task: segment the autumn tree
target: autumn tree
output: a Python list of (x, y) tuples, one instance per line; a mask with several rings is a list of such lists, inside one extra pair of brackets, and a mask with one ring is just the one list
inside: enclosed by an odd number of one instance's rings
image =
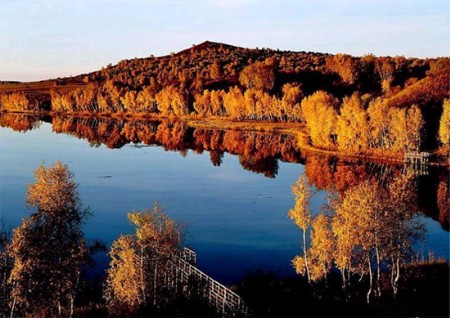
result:
[(143, 88), (138, 94), (136, 98), (137, 107), (136, 111), (141, 112), (156, 112), (157, 108), (155, 97), (156, 91), (156, 87), (155, 89), (156, 84), (151, 85), (144, 87)]
[(327, 57), (326, 62), (327, 67), (328, 67), (335, 72), (340, 76), (342, 80), (348, 84), (354, 84), (358, 80), (360, 67), (357, 59), (349, 55), (345, 54), (337, 54), (332, 56)]
[(369, 144), (371, 148), (384, 148), (388, 147), (388, 143), (390, 124), (389, 108), (385, 102), (381, 98), (377, 98), (370, 102), (367, 111), (369, 118), (370, 133)]
[(303, 119), (301, 111), (301, 107), (300, 104), (303, 97), (303, 93), (301, 89), (301, 85), (294, 85), (290, 83), (286, 83), (282, 88), (283, 96), (281, 100), (281, 104), (280, 111), (276, 112), (277, 116), (280, 120), (299, 121)]
[(195, 100), (193, 105), (194, 109), (199, 116), (205, 118), (211, 116), (212, 113), (211, 108), (211, 103), (212, 105), (211, 98), (211, 92), (208, 90), (204, 90), (202, 94), (199, 94), (195, 95)]
[(330, 147), (334, 145), (333, 138), (333, 133), (335, 135), (337, 115), (335, 109), (337, 106), (337, 100), (331, 95), (323, 91), (319, 91), (303, 99), (301, 103), (301, 107), (304, 118), (306, 122), (306, 127), (309, 133), (313, 145), (320, 147)]
[(221, 79), (222, 73), (222, 69), (219, 60), (214, 60), (212, 64), (210, 65), (209, 70), (209, 75), (211, 79), (217, 81)]
[(121, 97), (123, 96), (123, 92), (117, 83), (112, 80), (107, 80), (103, 85), (98, 91), (97, 96), (97, 101), (98, 107), (100, 112), (107, 112), (107, 113), (111, 112), (115, 113), (116, 112), (123, 112), (123, 105), (121, 101)]
[[(383, 222), (382, 215), (383, 211), (380, 207), (380, 198), (378, 189), (366, 181), (359, 185), (346, 191), (342, 204), (336, 209), (336, 219), (334, 223), (334, 230), (337, 234), (338, 239), (337, 245), (343, 244), (343, 248), (339, 249), (340, 254), (337, 263), (340, 268), (345, 268), (350, 272), (352, 265), (363, 271), (366, 265), (369, 276), (369, 289), (367, 295), (368, 302), (373, 291), (374, 271), (379, 275), (380, 263), (380, 252), (382, 236)], [(373, 268), (373, 258), (375, 254), (376, 262), (376, 268)]]
[(395, 70), (393, 65), (391, 62), (389, 57), (380, 57), (375, 59), (375, 69), (378, 74), (380, 79), (382, 92), (386, 94), (390, 91), (392, 83), (394, 79), (394, 72)]
[(120, 99), (125, 111), (130, 112), (136, 112), (138, 109), (138, 104), (137, 100), (138, 94), (137, 92), (133, 90), (130, 90), (126, 92), (124, 96), (120, 98)]
[(439, 128), (439, 136), (440, 140), (443, 145), (450, 146), (450, 99), (445, 99), (443, 103), (443, 109), (440, 121)]
[(258, 90), (269, 91), (274, 88), (275, 80), (275, 61), (272, 59), (267, 59), (262, 62), (256, 62), (249, 65), (244, 68), (241, 72), (239, 76), (239, 83), (249, 89), (254, 89)]
[(28, 98), (25, 94), (21, 92), (16, 92), (18, 93), (0, 94), (0, 109), (12, 111), (16, 111), (35, 110), (30, 102)]
[(131, 235), (122, 235), (113, 243), (110, 251), (111, 261), (107, 279), (106, 298), (110, 311), (116, 314), (130, 314), (139, 309), (144, 309), (152, 306), (159, 307), (165, 302), (163, 290), (168, 288), (164, 283), (164, 277), (168, 275), (169, 262), (180, 249), (182, 238), (182, 228), (166, 215), (159, 204), (155, 203), (153, 209), (130, 213), (128, 217), (135, 227), (135, 233)]
[(309, 251), (310, 255), (310, 262), (311, 280), (316, 281), (322, 278), (326, 279), (328, 271), (332, 267), (333, 255), (335, 249), (334, 236), (331, 227), (330, 217), (324, 213), (321, 213), (315, 217), (312, 222), (311, 237), (311, 247)]
[(221, 90), (212, 90), (210, 95), (211, 111), (214, 116), (224, 116), (223, 96), (223, 91)]
[(424, 122), (420, 108), (416, 105), (413, 105), (408, 109), (406, 117), (406, 127), (407, 145), (407, 149), (415, 151), (419, 151), (421, 147)]
[(77, 111), (81, 111), (92, 112), (97, 111), (96, 99), (97, 89), (95, 86), (91, 85), (87, 85), (86, 87), (78, 89), (72, 92), (73, 100), (75, 105), (74, 106)]
[(54, 112), (59, 112), (63, 113), (68, 112), (73, 112), (75, 108), (75, 102), (73, 99), (72, 95), (69, 93), (65, 94), (59, 93), (55, 91), (51, 91), (51, 107)]
[(188, 114), (188, 109), (186, 101), (182, 94), (173, 86), (168, 86), (163, 88), (160, 92), (156, 94), (155, 98), (159, 112), (164, 115), (168, 116), (172, 115), (179, 116), (183, 116)]
[(302, 245), (303, 257), (299, 256), (295, 257), (292, 262), (298, 274), (306, 274), (309, 283), (311, 280), (310, 270), (309, 268), (308, 259), (307, 238), (306, 233), (311, 224), (312, 219), (310, 209), (309, 207), (312, 195), (306, 175), (302, 174), (294, 184), (292, 187), (292, 192), (295, 198), (295, 204), (293, 209), (289, 210), (288, 215), (302, 231), (303, 238), (302, 239)]
[(336, 129), (337, 141), (339, 148), (346, 150), (356, 151), (368, 148), (369, 128), (367, 114), (364, 108), (364, 103), (359, 94), (355, 93), (350, 97), (345, 97), (337, 120), (337, 125)]
[(336, 239), (336, 248), (334, 254), (336, 265), (341, 271), (342, 278), (349, 280), (351, 271), (360, 275), (367, 275), (368, 287), (366, 298), (368, 303), (372, 295), (380, 297), (384, 286), (381, 281), (381, 273), (384, 267), (388, 269), (388, 274), (394, 295), (397, 293), (400, 274), (401, 264), (411, 254), (413, 244), (422, 238), (423, 226), (415, 217), (414, 205), (414, 186), (412, 177), (407, 175), (396, 178), (386, 187), (366, 181), (349, 189), (343, 193), (341, 202), (335, 205), (335, 212), (332, 222), (332, 229)]
[(408, 150), (408, 132), (407, 113), (406, 109), (390, 108), (385, 116), (388, 120), (387, 133), (384, 138), (383, 143), (383, 147), (391, 150), (398, 151), (404, 151)]
[(247, 116), (246, 111), (244, 100), (244, 96), (238, 86), (233, 86), (235, 87), (230, 88), (228, 92), (223, 96), (223, 103), (227, 114), (232, 118), (239, 119), (243, 119)]
[(12, 290), (12, 303), (11, 314), (17, 312), (22, 315), (45, 316), (72, 316), (82, 267), (86, 258), (87, 250), (83, 232), (82, 225), (87, 215), (86, 211), (81, 209), (81, 204), (73, 173), (69, 171), (68, 167), (59, 161), (47, 169), (43, 164), (35, 172), (35, 182), (29, 185), (26, 200), (28, 206), (35, 209), (30, 217), (23, 219), (22, 225), (15, 229), (10, 249), (14, 261), (11, 275), (9, 280)]

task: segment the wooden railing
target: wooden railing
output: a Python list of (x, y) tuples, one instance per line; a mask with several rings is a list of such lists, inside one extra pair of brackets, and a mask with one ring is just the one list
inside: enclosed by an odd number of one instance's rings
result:
[(428, 164), (429, 156), (430, 158), (430, 153), (426, 152), (405, 152), (404, 159), (405, 162), (410, 164), (419, 165), (424, 165)]
[(411, 171), (415, 174), (421, 175), (425, 175), (428, 174), (428, 165), (430, 154), (431, 153), (425, 152), (405, 152), (404, 157), (405, 168), (407, 171)]
[(186, 286), (192, 279), (194, 280), (203, 286), (201, 295), (207, 302), (209, 306), (216, 308), (218, 314), (222, 316), (242, 316), (247, 315), (247, 308), (240, 296), (222, 284), (213, 279), (195, 266), (196, 257), (196, 253), (188, 248), (184, 248), (182, 252), (173, 258), (172, 263), (175, 274), (176, 280), (175, 282), (176, 286)]

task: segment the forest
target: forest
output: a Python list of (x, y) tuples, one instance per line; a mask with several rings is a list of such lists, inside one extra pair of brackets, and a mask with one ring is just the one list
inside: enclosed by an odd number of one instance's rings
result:
[[(357, 57), (344, 54), (329, 54), (273, 50), (265, 48), (249, 49), (207, 41), (191, 48), (165, 56), (128, 59), (105, 67), (98, 71), (73, 77), (29, 83), (0, 83), (0, 111), (19, 112), (46, 112), (52, 114), (73, 114), (89, 116), (173, 118), (222, 121), (269, 122), (275, 126), (281, 123), (290, 122), (298, 124), (298, 130), (308, 135), (307, 144), (317, 149), (326, 149), (341, 153), (380, 156), (399, 156), (408, 151), (430, 151), (440, 158), (448, 156), (450, 144), (450, 59), (446, 57), (425, 59), (367, 55)], [(448, 164), (445, 158), (441, 163)]]

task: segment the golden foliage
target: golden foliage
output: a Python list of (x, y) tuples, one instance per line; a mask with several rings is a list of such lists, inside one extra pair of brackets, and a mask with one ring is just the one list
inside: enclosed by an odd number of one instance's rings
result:
[(21, 315), (62, 316), (68, 316), (72, 315), (82, 268), (88, 253), (83, 233), (81, 228), (87, 213), (81, 210), (76, 184), (72, 174), (62, 162), (58, 162), (49, 169), (42, 165), (35, 172), (35, 183), (29, 185), (27, 197), (27, 204), (37, 210), (28, 218), (24, 218), (21, 226), (15, 229), (12, 241), (10, 246), (11, 256), (14, 262), (9, 281), (12, 287), (11, 295), (13, 302), (11, 312), (15, 311)]
[(35, 110), (32, 103), (30, 103), (27, 97), (24, 93), (18, 92), (19, 93), (1, 94), (0, 95), (0, 110), (16, 111), (20, 111)]
[(129, 213), (128, 218), (135, 226), (135, 233), (131, 235), (122, 235), (113, 243), (109, 254), (111, 258), (110, 267), (107, 272), (106, 291), (105, 296), (109, 310), (112, 314), (129, 315), (134, 313), (140, 308), (144, 308), (152, 305), (158, 307), (167, 295), (162, 291), (166, 288), (165, 279), (169, 273), (169, 262), (180, 249), (182, 237), (182, 228), (165, 214), (161, 206), (156, 201), (153, 209)]
[(343, 81), (349, 84), (354, 84), (358, 79), (360, 66), (359, 68), (359, 61), (351, 56), (346, 54), (335, 54), (337, 55), (327, 57), (326, 62), (327, 67), (328, 67), (339, 75)]
[(275, 68), (273, 59), (267, 59), (262, 62), (256, 62), (245, 67), (241, 72), (239, 76), (239, 82), (244, 86), (249, 89), (254, 89), (258, 90), (269, 91), (273, 89), (275, 81)]
[(292, 187), (292, 192), (295, 197), (295, 205), (293, 209), (289, 210), (288, 215), (294, 222), (298, 226), (303, 230), (305, 230), (310, 226), (311, 222), (311, 213), (309, 209), (309, 206), (312, 195), (308, 181), (306, 175), (302, 174), (294, 184)]
[(445, 99), (442, 107), (443, 109), (439, 125), (439, 136), (440, 140), (443, 145), (450, 146), (450, 99)]
[(309, 251), (311, 263), (311, 279), (315, 281), (326, 277), (327, 273), (333, 262), (333, 254), (335, 250), (335, 239), (331, 229), (330, 218), (322, 213), (315, 217), (312, 223), (311, 236), (311, 246)]
[(345, 97), (337, 120), (337, 125), (336, 129), (337, 141), (339, 148), (346, 150), (358, 151), (362, 149), (368, 149), (369, 129), (368, 117), (364, 107), (364, 102), (359, 95), (360, 94), (355, 93), (350, 97)]
[(329, 94), (323, 91), (319, 91), (307, 97), (302, 100), (301, 105), (302, 113), (304, 117), (309, 134), (311, 138), (312, 144), (321, 147), (332, 147), (334, 144), (332, 136), (335, 132), (336, 128), (337, 115), (335, 109), (337, 106), (337, 100)]

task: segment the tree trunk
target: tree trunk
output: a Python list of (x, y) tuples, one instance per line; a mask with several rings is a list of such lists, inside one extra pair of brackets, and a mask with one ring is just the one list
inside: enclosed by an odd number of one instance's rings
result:
[(308, 283), (312, 282), (311, 281), (308, 262), (307, 256), (306, 239), (306, 229), (303, 229), (303, 250), (305, 265), (307, 277)]
[(393, 281), (393, 289), (394, 297), (396, 297), (398, 290), (398, 281), (400, 277), (400, 257), (397, 257), (395, 265), (396, 267), (396, 273), (395, 277)]
[(156, 306), (157, 300), (156, 296), (157, 286), (157, 280), (158, 262), (156, 258), (155, 263), (154, 273), (153, 282), (153, 305)]
[(372, 271), (370, 255), (368, 258), (369, 276), (369, 289), (367, 293), (367, 298), (366, 300), (369, 305), (370, 302), (370, 296), (372, 291), (373, 275)]
[(144, 279), (144, 255), (143, 248), (141, 248), (140, 263), (140, 281), (141, 287), (142, 297), (144, 304), (146, 301), (146, 291)]
[(10, 318), (13, 318), (14, 314), (15, 307), (16, 301), (16, 297), (13, 298), (13, 303), (11, 307), (11, 309)]
[(381, 275), (380, 270), (380, 259), (378, 247), (376, 244), (375, 250), (376, 254), (377, 270), (377, 285), (376, 296), (379, 297), (381, 296), (380, 276)]
[(74, 310), (74, 297), (72, 294), (70, 297), (70, 310), (69, 317), (72, 318)]

